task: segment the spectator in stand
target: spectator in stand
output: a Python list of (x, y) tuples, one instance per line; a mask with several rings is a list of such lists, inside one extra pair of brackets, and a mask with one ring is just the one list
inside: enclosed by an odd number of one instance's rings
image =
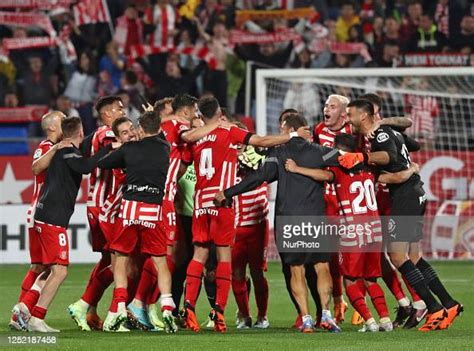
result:
[(294, 51), (295, 55), (293, 60), (290, 64), (291, 69), (292, 68), (311, 68), (312, 62), (312, 57), (311, 53), (307, 47), (304, 44), (296, 46)]
[(400, 35), (402, 39), (408, 40), (413, 34), (417, 32), (421, 16), (423, 13), (423, 9), (421, 1), (414, 0), (416, 1), (412, 1), (408, 4), (406, 16), (403, 17), (400, 30)]
[(126, 58), (119, 53), (119, 45), (114, 41), (112, 41), (107, 44), (106, 49), (106, 54), (101, 59), (99, 65), (99, 72), (107, 71), (111, 78), (113, 84), (116, 89), (120, 89), (120, 79), (123, 71), (124, 71), (126, 63)]
[(463, 53), (464, 54), (472, 54), (474, 51), (474, 17), (471, 15), (465, 15), (462, 19), (460, 25), (460, 30), (459, 34), (453, 36), (450, 40), (450, 46), (454, 51)]
[(349, 38), (349, 30), (353, 25), (360, 24), (360, 20), (359, 16), (355, 13), (355, 4), (351, 1), (344, 1), (341, 6), (340, 16), (337, 20), (336, 25), (336, 30), (337, 40), (341, 42), (346, 42)]
[(434, 20), (437, 27), (439, 31), (445, 35), (447, 37), (449, 37), (449, 0), (438, 0), (437, 2), (435, 11), (434, 16)]
[(19, 106), (19, 100), (17, 94), (14, 92), (10, 91), (5, 94), (4, 103), (4, 107), (11, 108), (15, 108)]
[(63, 112), (66, 117), (79, 117), (80, 115), (78, 111), (72, 106), (72, 102), (71, 101), (68, 97), (64, 95), (60, 95), (56, 100), (56, 110)]
[(5, 74), (1, 73), (0, 74), (0, 101), (2, 101), (3, 102), (9, 90), (10, 85), (8, 81), (8, 79)]
[(351, 62), (350, 67), (357, 68), (364, 67), (366, 63), (372, 61), (372, 56), (371, 49), (369, 44), (365, 42), (365, 40), (362, 25), (355, 25), (350, 28), (349, 33), (349, 37), (348, 42), (350, 43), (359, 44), (363, 47), (358, 54), (351, 55)]
[(397, 42), (396, 41), (388, 40), (383, 46), (381, 56), (377, 57), (377, 66), (380, 67), (394, 67), (397, 65), (400, 54), (400, 48)]
[(139, 14), (135, 6), (131, 3), (126, 9), (123, 16), (118, 18), (114, 36), (114, 41), (118, 43), (121, 52), (125, 55), (129, 55), (131, 46), (143, 44), (143, 25), (142, 21), (139, 17)]
[(214, 26), (217, 22), (222, 9), (217, 0), (204, 0), (202, 4), (198, 11), (197, 19), (201, 24), (204, 30), (208, 33), (212, 33)]
[(136, 107), (141, 105), (142, 101), (138, 101), (139, 99), (138, 95), (141, 94), (143, 95), (145, 91), (144, 85), (140, 82), (136, 73), (132, 70), (127, 70), (122, 74), (121, 83), (121, 90), (126, 91), (128, 95), (132, 105)]
[(423, 14), (420, 20), (420, 24), (417, 32), (412, 35), (408, 44), (407, 51), (410, 52), (432, 52), (436, 53), (443, 52), (447, 50), (447, 40), (446, 36), (437, 29), (436, 25), (434, 25), (432, 16), (428, 14)]
[(125, 112), (126, 117), (127, 117), (132, 121), (135, 126), (138, 126), (138, 118), (140, 117), (140, 113), (130, 102), (130, 97), (127, 91), (123, 90), (119, 90), (116, 94), (117, 95), (121, 98)]
[(397, 43), (400, 48), (402, 48), (402, 44), (404, 41), (400, 36), (400, 24), (396, 20), (396, 19), (392, 17), (385, 18), (384, 32), (381, 38), (374, 43), (374, 51), (375, 59), (378, 61), (383, 57), (385, 44), (388, 42), (393, 43)]
[(101, 97), (113, 95), (118, 91), (118, 89), (114, 84), (111, 76), (109, 72), (105, 70), (104, 70), (99, 73), (99, 80), (97, 89), (98, 93), (98, 96)]
[(157, 0), (156, 4), (148, 7), (145, 13), (144, 20), (145, 24), (149, 26), (151, 30), (148, 42), (152, 47), (170, 47), (174, 46), (174, 36), (178, 33), (177, 26), (179, 17), (176, 10), (172, 4), (170, 4), (170, 0)]
[(87, 135), (91, 133), (96, 127), (96, 121), (93, 115), (93, 107), (97, 94), (97, 80), (95, 74), (94, 65), (92, 55), (88, 52), (84, 52), (79, 55), (79, 62), (77, 68), (67, 85), (64, 95), (70, 99), (73, 105), (78, 111), (83, 123), (84, 133)]

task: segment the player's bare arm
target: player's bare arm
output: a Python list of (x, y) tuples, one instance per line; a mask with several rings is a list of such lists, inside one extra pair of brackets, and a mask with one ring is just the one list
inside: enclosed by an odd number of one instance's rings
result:
[(204, 126), (196, 128), (191, 129), (187, 131), (185, 131), (181, 134), (181, 138), (184, 142), (191, 143), (195, 142), (201, 139), (206, 136), (217, 128), (220, 127), (228, 127), (228, 122), (217, 121), (216, 122), (205, 124)]
[(381, 183), (388, 184), (398, 184), (406, 182), (413, 174), (418, 174), (420, 170), (419, 166), (418, 164), (413, 162), (408, 169), (399, 172), (393, 173), (384, 173), (379, 176), (378, 179)]
[(64, 147), (69, 146), (70, 146), (70, 140), (64, 140), (60, 142), (51, 147), (49, 151), (39, 158), (33, 161), (32, 166), (32, 171), (34, 175), (38, 175), (39, 174), (48, 168), (51, 161), (57, 150), (59, 150)]
[(295, 131), (296, 135), (291, 134), (293, 133), (268, 136), (252, 135), (249, 140), (249, 144), (254, 146), (263, 147), (271, 147), (287, 143), (293, 136), (298, 136), (303, 138), (308, 139), (310, 135), (309, 128), (308, 126), (304, 126)]
[(285, 164), (285, 168), (288, 172), (300, 174), (311, 178), (316, 181), (325, 181), (329, 182), (333, 181), (334, 176), (332, 172), (324, 170), (319, 169), (302, 167), (297, 165), (295, 161), (291, 159), (287, 159)]

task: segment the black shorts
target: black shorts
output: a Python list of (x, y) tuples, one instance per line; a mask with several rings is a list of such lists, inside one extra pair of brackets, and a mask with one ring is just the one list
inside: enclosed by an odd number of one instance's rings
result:
[(423, 239), (423, 230), (424, 214), (426, 206), (426, 199), (424, 192), (416, 191), (408, 193), (398, 194), (392, 197), (392, 207), (388, 227), (388, 238), (389, 242), (407, 242), (411, 243), (418, 242)]
[(308, 264), (313, 265), (317, 263), (329, 263), (331, 260), (331, 253), (325, 252), (282, 252), (280, 254), (283, 264), (290, 265), (306, 265)]

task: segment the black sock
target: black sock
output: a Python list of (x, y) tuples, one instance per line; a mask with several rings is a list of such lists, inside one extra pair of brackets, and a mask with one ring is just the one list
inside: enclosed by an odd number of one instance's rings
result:
[(442, 304), (446, 308), (450, 308), (456, 305), (456, 302), (447, 291), (432, 266), (426, 261), (421, 257), (416, 266), (424, 276), (424, 279), (430, 290), (438, 297)]
[(212, 281), (208, 280), (205, 276), (204, 281), (204, 285), (208, 300), (209, 304), (210, 304), (211, 308), (215, 308), (216, 296), (216, 290), (217, 290), (215, 281)]
[(300, 309), (298, 304), (293, 295), (291, 287), (291, 272), (290, 265), (282, 263), (282, 271), (284, 275), (286, 287), (289, 294), (291, 300), (298, 314), (300, 314)]
[(250, 296), (252, 285), (252, 281), (250, 277), (246, 277), (247, 294), (249, 296)]
[(309, 289), (316, 307), (316, 315), (319, 321), (321, 319), (322, 315), (322, 307), (320, 297), (317, 288), (317, 276), (314, 267), (314, 265), (310, 264), (309, 265), (305, 265), (305, 276), (308, 288)]
[(425, 303), (427, 306), (428, 312), (431, 313), (438, 311), (443, 308), (436, 300), (430, 291), (424, 279), (423, 275), (420, 271), (414, 264), (411, 260), (406, 260), (398, 269), (402, 275), (406, 278), (408, 282)]

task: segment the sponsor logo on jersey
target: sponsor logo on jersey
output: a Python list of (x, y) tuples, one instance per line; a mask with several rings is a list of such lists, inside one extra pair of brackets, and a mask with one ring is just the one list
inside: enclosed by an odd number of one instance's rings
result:
[(214, 216), (218, 216), (218, 210), (214, 209), (204, 208), (203, 209), (199, 209), (195, 210), (195, 214), (196, 218), (198, 218), (202, 215), (208, 214)]
[(115, 135), (113, 131), (112, 130), (108, 130), (107, 132), (106, 130), (105, 136), (108, 137), (115, 137)]
[(33, 159), (39, 159), (37, 158), (41, 157), (42, 153), (42, 149), (37, 149), (34, 154)]
[(138, 225), (142, 226), (146, 228), (154, 229), (156, 228), (156, 224), (152, 222), (147, 221), (138, 219), (133, 220), (123, 219), (123, 226), (127, 226)]
[(382, 143), (388, 140), (389, 139), (389, 135), (385, 132), (383, 132), (377, 135), (377, 141), (380, 143)]

